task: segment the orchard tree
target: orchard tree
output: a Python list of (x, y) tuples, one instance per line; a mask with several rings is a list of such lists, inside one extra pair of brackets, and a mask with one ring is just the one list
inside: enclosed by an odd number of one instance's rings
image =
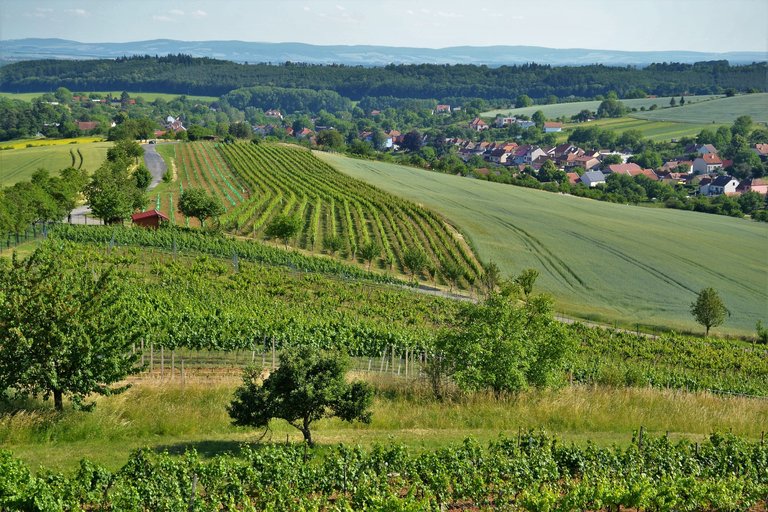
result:
[(28, 258), (21, 260), (15, 255), (10, 263), (0, 264), (0, 393), (11, 393), (16, 396), (53, 397), (55, 410), (63, 411), (63, 398), (68, 396), (76, 408), (91, 408), (84, 401), (91, 394), (109, 395), (126, 389), (112, 386), (139, 369), (136, 364), (139, 354), (130, 350), (142, 333), (136, 328), (124, 266), (128, 262), (85, 251), (67, 242), (49, 241), (44, 243)]
[(450, 259), (445, 259), (441, 261), (439, 270), (442, 275), (449, 284), (449, 291), (453, 292), (454, 287), (456, 287), (459, 279), (464, 275), (464, 270), (460, 264)]
[(723, 324), (726, 318), (730, 313), (717, 292), (714, 288), (709, 287), (703, 289), (697, 294), (697, 298), (690, 306), (690, 311), (697, 323), (705, 327), (705, 336), (708, 336), (711, 328), (716, 327)]
[(367, 268), (369, 271), (373, 259), (377, 258), (381, 253), (381, 249), (379, 245), (374, 241), (370, 241), (367, 243), (363, 244), (360, 249), (359, 254), (367, 264)]
[(534, 285), (539, 275), (538, 270), (531, 268), (523, 270), (516, 278), (515, 276), (514, 282), (518, 285), (525, 296), (526, 300), (528, 300), (533, 290)]
[(347, 383), (345, 376), (349, 368), (349, 359), (343, 354), (336, 351), (323, 351), (304, 346), (281, 352), (279, 367), (265, 378), (261, 378), (261, 371), (255, 368), (245, 369), (242, 386), (236, 389), (234, 399), (227, 408), (234, 425), (268, 428), (270, 420), (274, 418), (283, 419), (302, 433), (304, 439), (310, 446), (314, 446), (311, 431), (312, 423), (325, 417), (337, 417), (346, 422), (360, 421), (369, 424), (371, 417), (370, 408), (373, 397), (373, 391), (370, 385), (361, 382)]
[(277, 238), (282, 240), (285, 245), (286, 250), (287, 249), (289, 240), (299, 233), (302, 227), (303, 223), (302, 219), (297, 216), (281, 215), (276, 216), (268, 225), (265, 231), (266, 238), (270, 239)]
[(179, 199), (178, 206), (178, 211), (188, 217), (192, 217), (197, 218), (200, 222), (203, 227), (207, 218), (214, 218), (219, 216), (224, 213), (224, 208), (219, 198), (208, 194), (205, 190), (196, 188), (190, 188), (183, 191)]
[(419, 248), (411, 247), (407, 247), (403, 253), (403, 263), (406, 269), (410, 272), (415, 283), (418, 279), (417, 277), (423, 270), (427, 268), (429, 261), (428, 257), (424, 251)]
[(459, 316), (458, 326), (438, 336), (435, 347), (436, 351), (434, 358), (441, 364), (429, 368), (430, 372), (439, 371), (443, 376), (430, 374), (430, 379), (433, 383), (442, 381), (441, 377), (451, 377), (460, 389), (467, 391), (488, 389), (497, 393), (518, 392), (531, 387), (545, 387), (558, 384), (565, 364), (574, 347), (574, 343), (564, 326), (554, 319), (551, 299), (542, 295), (536, 296), (523, 305), (518, 305), (516, 298), (494, 293), (485, 303), (465, 305)]
[(342, 237), (336, 234), (331, 234), (331, 235), (324, 237), (322, 244), (324, 249), (332, 256), (343, 247), (343, 241)]

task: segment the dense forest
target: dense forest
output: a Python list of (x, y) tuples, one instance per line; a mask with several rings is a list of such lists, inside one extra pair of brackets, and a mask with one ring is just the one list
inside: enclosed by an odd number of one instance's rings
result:
[(690, 64), (669, 63), (653, 64), (644, 68), (597, 65), (574, 67), (557, 67), (533, 64), (496, 67), (465, 65), (391, 65), (375, 68), (334, 65), (329, 66), (285, 63), (279, 65), (263, 64), (243, 64), (213, 59), (176, 55), (163, 57), (129, 57), (112, 60), (87, 60), (83, 61), (41, 60), (20, 62), (0, 67), (0, 92), (50, 92), (61, 86), (78, 91), (111, 90), (127, 90), (219, 96), (238, 88), (257, 86), (312, 89), (318, 91), (331, 91), (351, 100), (385, 96), (416, 99), (477, 98), (488, 100), (510, 100), (524, 93), (533, 98), (545, 98), (551, 95), (572, 99), (592, 98), (614, 90), (623, 98), (639, 89), (649, 94), (665, 95), (722, 93), (726, 88), (741, 91), (766, 91), (766, 62), (734, 67), (726, 61), (713, 61)]

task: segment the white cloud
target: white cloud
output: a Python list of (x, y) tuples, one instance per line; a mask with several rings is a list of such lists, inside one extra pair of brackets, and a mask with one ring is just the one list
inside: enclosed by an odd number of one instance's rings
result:
[(198, 9), (190, 13), (190, 14), (193, 18), (200, 19), (208, 16), (208, 12)]
[(65, 12), (75, 15), (75, 16), (84, 17), (90, 16), (90, 12), (80, 8), (76, 8), (78, 9), (67, 9)]
[(168, 11), (169, 14), (175, 16), (184, 16), (184, 11), (177, 9), (173, 9)]

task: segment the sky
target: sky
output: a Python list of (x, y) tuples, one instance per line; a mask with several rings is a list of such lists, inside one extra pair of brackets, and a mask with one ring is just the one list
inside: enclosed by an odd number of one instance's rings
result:
[(453, 46), (525, 45), (558, 48), (582, 48), (639, 51), (684, 50), (715, 52), (740, 51), (768, 51), (768, 0), (355, 0), (0, 0), (0, 39), (17, 39), (33, 37), (70, 39), (82, 42), (124, 42), (164, 38), (191, 41), (214, 40), (234, 40), (268, 42), (299, 42), (323, 45), (375, 45), (438, 48)]

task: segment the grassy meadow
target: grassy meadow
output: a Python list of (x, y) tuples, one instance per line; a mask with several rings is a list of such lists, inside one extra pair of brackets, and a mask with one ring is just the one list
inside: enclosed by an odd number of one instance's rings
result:
[(714, 101), (697, 103), (692, 102), (680, 107), (652, 111), (634, 112), (630, 116), (653, 121), (665, 121), (689, 123), (730, 124), (739, 116), (749, 115), (755, 122), (768, 123), (768, 93), (757, 93), (751, 94), (720, 98)]
[(768, 226), (746, 220), (692, 212), (615, 204), (441, 174), (397, 165), (348, 158), (338, 155), (318, 153), (319, 157), (341, 171), (390, 192), (419, 203), (444, 215), (469, 237), (482, 260), (496, 262), (504, 274), (511, 275), (531, 266), (541, 272), (536, 288), (552, 294), (560, 311), (585, 319), (631, 326), (664, 327), (682, 331), (703, 331), (691, 318), (689, 307), (699, 289), (711, 286), (718, 290), (731, 312), (724, 325), (713, 330), (714, 334), (753, 335), (755, 323), (765, 317), (768, 307), (768, 275), (765, 271), (765, 255), (768, 248)]
[[(158, 99), (163, 99), (167, 101), (172, 101), (183, 95), (177, 94), (146, 92), (139, 92), (127, 91), (131, 98), (142, 98), (147, 102), (152, 102)], [(44, 92), (22, 93), (16, 93), (0, 92), (0, 96), (25, 101), (30, 101), (35, 98), (42, 96)], [(220, 98), (212, 96), (203, 96), (185, 95), (185, 97), (191, 101), (198, 101), (211, 102), (216, 101)], [(123, 91), (89, 91), (82, 94), (88, 95), (92, 93), (100, 94), (103, 98), (110, 94), (114, 97), (119, 98)], [(76, 92), (81, 94), (81, 91)]]
[[(525, 115), (529, 117), (533, 115), (536, 111), (541, 110), (547, 118), (557, 118), (563, 116), (569, 117), (577, 114), (583, 110), (587, 110), (596, 111), (602, 101), (584, 101), (580, 102), (561, 103), (546, 105), (534, 105), (529, 107), (506, 109), (501, 109), (484, 112), (480, 116), (494, 118), (498, 115), (509, 116)], [(620, 101), (627, 107), (640, 109), (642, 107), (648, 108), (655, 104), (658, 108), (662, 109), (669, 106), (670, 101), (673, 97), (659, 97), (657, 98), (625, 99)], [(710, 95), (702, 95), (698, 96), (686, 96), (686, 104), (698, 103), (716, 99), (722, 96)], [(679, 96), (675, 96), (675, 102), (679, 101)]]
[(106, 157), (106, 152), (113, 142), (107, 142), (100, 138), (87, 137), (75, 139), (13, 141), (1, 144), (2, 148), (10, 147), (14, 149), (5, 149), (0, 151), (0, 186), (9, 186), (20, 181), (29, 180), (32, 174), (39, 168), (45, 168), (53, 174), (64, 168), (71, 166), (71, 159), (70, 150), (75, 152), (76, 167), (79, 163), (78, 149), (83, 154), (83, 168), (90, 172), (99, 167)]
[(646, 138), (656, 141), (668, 141), (685, 137), (695, 137), (703, 128), (716, 129), (719, 125), (697, 123), (679, 122), (640, 119), (632, 117), (598, 119), (587, 123), (574, 123), (565, 125), (564, 131), (561, 135), (564, 142), (567, 138), (567, 133), (577, 127), (590, 126), (595, 126), (613, 131), (620, 134), (628, 130), (637, 130)]
[[(470, 436), (483, 442), (505, 435), (513, 438), (520, 429), (541, 428), (570, 442), (582, 443), (590, 440), (600, 445), (629, 444), (633, 431), (643, 425), (651, 434), (702, 439), (711, 432), (728, 430), (753, 439), (758, 438), (768, 421), (768, 407), (764, 401), (652, 389), (617, 389), (574, 386), (558, 390), (530, 391), (513, 398), (498, 399), (482, 393), (443, 403), (434, 400), (423, 382), (372, 375), (360, 377), (373, 382), (379, 389), (372, 411), (374, 417), (369, 425), (345, 423), (335, 419), (321, 420), (315, 427), (313, 437), (322, 445), (341, 443), (363, 445), (399, 443), (418, 449), (431, 449), (457, 443)], [(224, 378), (201, 375), (188, 377), (185, 383), (144, 377), (124, 394), (98, 398), (96, 408), (91, 413), (68, 410), (57, 416), (48, 404), (37, 403), (23, 412), (0, 416), (0, 443), (34, 468), (41, 466), (51, 469), (73, 470), (81, 458), (87, 458), (114, 470), (124, 464), (132, 450), (144, 447), (181, 454), (186, 448), (195, 448), (204, 456), (238, 450), (241, 444), (258, 441), (262, 431), (233, 427), (225, 410), (240, 379), (235, 375)], [(300, 433), (281, 420), (274, 420), (267, 440), (272, 442), (301, 441)]]

